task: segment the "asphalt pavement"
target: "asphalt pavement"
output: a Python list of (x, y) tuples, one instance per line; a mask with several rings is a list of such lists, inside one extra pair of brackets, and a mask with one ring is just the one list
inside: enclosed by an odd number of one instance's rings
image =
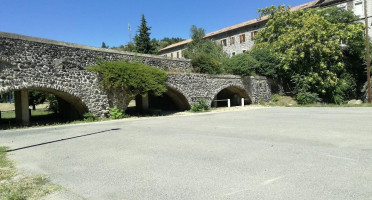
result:
[(51, 199), (79, 199), (108, 200), (127, 199), (131, 200), (182, 199), (271, 199), (359, 199), (372, 200), (372, 108), (283, 108), (277, 107), (228, 112), (209, 113), (181, 116), (157, 117), (145, 119), (134, 119), (33, 129), (0, 131), (0, 146), (8, 146), (11, 150), (9, 157), (16, 161), (18, 168), (26, 174), (44, 174), (50, 177), (52, 182), (62, 186), (67, 190), (62, 193), (50, 196)]

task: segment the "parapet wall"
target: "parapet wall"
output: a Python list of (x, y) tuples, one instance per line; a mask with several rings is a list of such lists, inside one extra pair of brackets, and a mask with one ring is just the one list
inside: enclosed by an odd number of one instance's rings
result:
[(167, 58), (160, 56), (134, 53), (93, 47), (45, 39), (32, 37), (9, 33), (0, 32), (0, 60), (6, 61), (18, 67), (25, 68), (32, 68), (45, 66), (50, 67), (77, 68), (83, 68), (88, 66), (95, 65), (98, 58), (102, 58), (105, 60), (116, 60), (139, 61), (145, 64), (159, 68), (171, 72), (191, 72), (192, 70), (191, 62), (185, 59)]

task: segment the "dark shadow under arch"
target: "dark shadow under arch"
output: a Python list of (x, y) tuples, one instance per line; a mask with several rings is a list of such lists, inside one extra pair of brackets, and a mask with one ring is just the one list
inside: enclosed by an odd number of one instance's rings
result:
[(152, 108), (166, 110), (174, 110), (181, 111), (188, 110), (190, 109), (190, 105), (188, 101), (184, 95), (176, 89), (172, 87), (168, 86), (167, 85), (167, 90), (163, 95), (159, 96), (150, 95), (149, 98), (149, 107)]
[(240, 106), (241, 104), (241, 98), (244, 98), (245, 100), (245, 105), (252, 104), (251, 99), (248, 94), (246, 90), (238, 86), (228, 86), (219, 91), (214, 97), (214, 98), (211, 103), (211, 106), (215, 106), (219, 107), (223, 106), (227, 106), (227, 102), (225, 101), (219, 101), (215, 102), (215, 100), (219, 100), (230, 99), (231, 103), (231, 106)]

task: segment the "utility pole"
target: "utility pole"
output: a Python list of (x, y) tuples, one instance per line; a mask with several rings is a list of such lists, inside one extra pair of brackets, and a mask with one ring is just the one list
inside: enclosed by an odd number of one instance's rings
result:
[(368, 102), (371, 103), (371, 92), (370, 75), (370, 59), (369, 42), (369, 26), (368, 22), (367, 7), (367, 0), (364, 0), (364, 10), (365, 24), (365, 28), (366, 36), (365, 34), (366, 40), (366, 53), (367, 71), (367, 82)]
[(129, 38), (129, 44), (133, 43), (132, 42), (132, 38), (131, 33), (131, 30), (132, 32), (130, 24), (128, 22), (128, 26)]

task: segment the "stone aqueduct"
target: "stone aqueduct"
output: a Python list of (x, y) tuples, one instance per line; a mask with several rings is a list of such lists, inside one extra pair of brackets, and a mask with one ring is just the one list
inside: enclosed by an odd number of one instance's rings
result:
[(65, 101), (75, 109), (81, 115), (86, 112), (91, 112), (98, 116), (107, 115), (109, 107), (114, 106), (110, 95), (99, 86), (97, 75), (83, 69), (96, 63), (97, 58), (102, 58), (106, 60), (115, 60), (140, 61), (144, 63), (167, 71), (169, 75), (168, 82), (168, 90), (165, 95), (169, 97), (180, 110), (188, 109), (200, 98), (205, 98), (209, 106), (221, 91), (227, 95), (233, 95), (247, 99), (252, 103), (258, 103), (259, 99), (270, 100), (274, 85), (264, 77), (244, 77), (229, 75), (211, 75), (191, 73), (193, 69), (189, 60), (173, 59), (157, 56), (124, 52), (56, 41), (19, 35), (10, 33), (0, 32), (0, 94), (15, 90), (17, 120), (28, 124), (28, 90), (39, 90), (52, 93)]

